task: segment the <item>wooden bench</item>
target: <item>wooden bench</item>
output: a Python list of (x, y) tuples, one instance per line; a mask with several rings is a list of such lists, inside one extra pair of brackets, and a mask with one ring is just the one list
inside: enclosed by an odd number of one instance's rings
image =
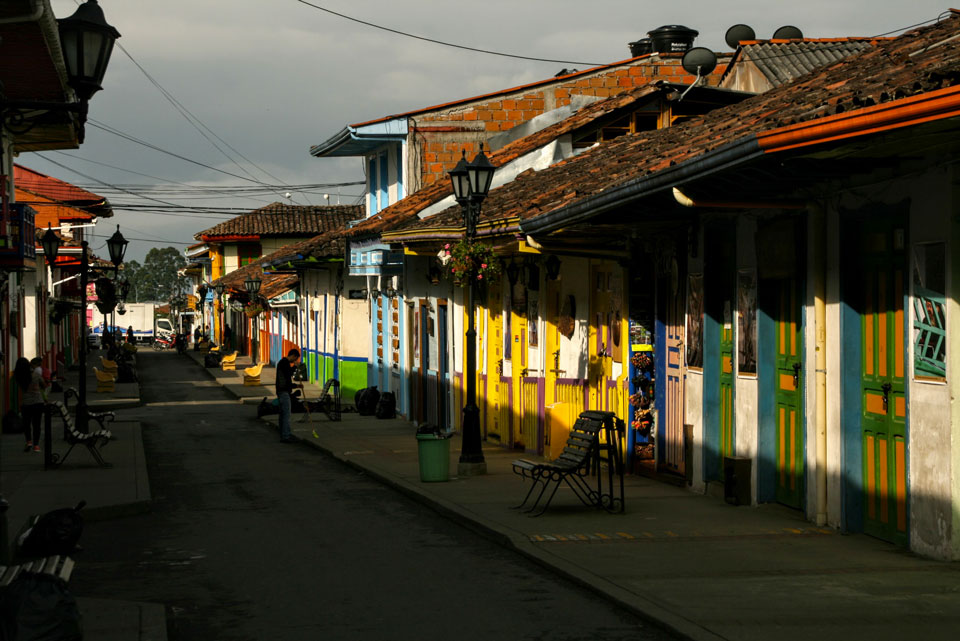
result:
[(236, 368), (236, 362), (238, 355), (238, 351), (234, 351), (234, 352), (224, 355), (221, 360), (221, 365), (222, 371), (234, 371)]
[[(566, 483), (583, 504), (613, 512), (624, 512), (623, 464), (620, 451), (621, 434), (624, 430), (624, 423), (611, 412), (590, 412), (581, 413), (571, 430), (563, 450), (555, 460), (542, 462), (525, 459), (515, 460), (512, 465), (514, 472), (522, 477), (531, 481), (531, 487), (521, 503), (516, 508), (523, 508), (534, 493), (539, 488), (536, 498), (525, 511), (539, 517), (549, 506), (561, 484)], [(548, 489), (551, 490), (542, 506), (538, 508)], [(615, 483), (614, 475), (619, 475), (619, 486)], [(607, 477), (604, 484), (604, 469)]]
[(97, 381), (96, 392), (113, 392), (115, 389), (115, 385), (116, 377), (109, 373), (102, 371), (95, 367), (93, 368)]
[(261, 371), (263, 367), (263, 363), (247, 368), (243, 369), (243, 382), (244, 386), (257, 386), (261, 385)]
[(59, 466), (63, 464), (76, 445), (84, 445), (94, 459), (101, 467), (110, 467), (110, 464), (105, 461), (99, 449), (108, 443), (112, 437), (112, 432), (102, 427), (107, 420), (113, 420), (114, 416), (112, 412), (102, 413), (89, 416), (100, 423), (101, 429), (93, 432), (83, 433), (77, 431), (73, 419), (65, 405), (58, 401), (51, 403), (54, 412), (58, 413), (64, 424), (64, 439), (70, 447), (62, 457), (57, 453), (52, 454), (52, 461), (54, 466)]
[(105, 373), (110, 374), (116, 376), (118, 372), (118, 365), (116, 361), (108, 360), (106, 357), (102, 356), (100, 358), (102, 369)]

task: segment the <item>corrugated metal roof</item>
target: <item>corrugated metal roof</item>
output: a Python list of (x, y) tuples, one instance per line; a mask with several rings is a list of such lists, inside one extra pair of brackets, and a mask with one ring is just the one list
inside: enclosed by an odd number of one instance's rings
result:
[(872, 41), (847, 39), (828, 41), (782, 41), (760, 42), (744, 45), (741, 52), (742, 60), (752, 62), (774, 87), (791, 82), (807, 73), (860, 52), (873, 46)]

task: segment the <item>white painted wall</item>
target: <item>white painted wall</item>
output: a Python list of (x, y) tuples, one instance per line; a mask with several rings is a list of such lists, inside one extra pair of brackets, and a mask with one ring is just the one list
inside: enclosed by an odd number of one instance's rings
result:
[[(913, 333), (911, 328), (908, 346), (909, 399), (908, 410), (908, 452), (910, 536), (911, 549), (922, 555), (945, 559), (950, 558), (953, 533), (953, 512), (951, 501), (953, 468), (951, 416), (945, 409), (951, 405), (949, 383), (916, 380), (913, 369)], [(933, 171), (912, 183), (909, 239), (911, 249), (918, 244), (928, 242), (943, 242), (949, 235), (951, 208), (950, 200), (952, 171), (947, 167)], [(915, 316), (912, 303), (906, 315), (912, 329)], [(911, 284), (914, 265), (912, 250), (909, 257), (910, 279)], [(951, 288), (948, 278), (947, 291)]]
[[(698, 492), (705, 492), (706, 488), (703, 470), (703, 449), (704, 445), (703, 422), (703, 378), (702, 371), (686, 369), (684, 397), (685, 411), (685, 424), (692, 425), (694, 461), (685, 463), (693, 466), (691, 490)], [(703, 228), (700, 227), (697, 240), (698, 250), (696, 258), (688, 256), (688, 274), (703, 274)], [(689, 280), (685, 285), (685, 289), (689, 284)]]
[(588, 340), (589, 336), (590, 278), (590, 264), (588, 258), (563, 258), (558, 281), (561, 293), (560, 304), (561, 310), (568, 295), (573, 295), (576, 303), (576, 320), (574, 332), (571, 338), (560, 335), (560, 353), (559, 368), (565, 371), (558, 377), (567, 378), (587, 379), (589, 356)]
[[(747, 457), (751, 458), (751, 502), (755, 505), (757, 500), (758, 454), (758, 380), (755, 374), (740, 374), (738, 366), (739, 308), (734, 316), (735, 322), (734, 332), (735, 340), (733, 363), (735, 375), (734, 423), (735, 427), (735, 452), (737, 456)], [(737, 271), (748, 269), (753, 270), (756, 284), (756, 248), (755, 237), (757, 229), (756, 217), (751, 216), (739, 216), (737, 223)], [(755, 317), (753, 327), (757, 327)]]

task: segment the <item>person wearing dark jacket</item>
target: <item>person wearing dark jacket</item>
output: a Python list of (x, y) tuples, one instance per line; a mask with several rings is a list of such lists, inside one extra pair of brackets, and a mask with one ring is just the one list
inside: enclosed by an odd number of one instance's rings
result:
[(279, 416), (280, 438), (281, 442), (286, 443), (296, 442), (296, 439), (292, 437), (290, 424), (291, 420), (291, 394), (295, 388), (303, 388), (302, 384), (294, 382), (294, 367), (300, 358), (300, 351), (294, 348), (289, 351), (287, 355), (278, 362), (276, 369), (276, 390), (279, 408)]

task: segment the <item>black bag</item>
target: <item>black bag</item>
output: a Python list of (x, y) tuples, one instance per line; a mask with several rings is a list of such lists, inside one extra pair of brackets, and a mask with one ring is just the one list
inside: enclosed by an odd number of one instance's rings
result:
[(221, 358), (219, 354), (215, 353), (207, 353), (204, 357), (204, 366), (208, 368), (212, 368), (219, 367)]
[(0, 638), (5, 640), (66, 641), (81, 641), (83, 637), (81, 616), (75, 599), (61, 579), (48, 574), (21, 572), (10, 585), (0, 589)]
[(396, 417), (396, 396), (391, 392), (384, 392), (380, 397), (379, 401), (376, 406), (375, 414), (378, 419), (391, 419)]
[(380, 393), (375, 385), (358, 392), (357, 405), (357, 410), (360, 415), (365, 416), (370, 416), (375, 415), (378, 402), (380, 398)]
[(19, 556), (30, 559), (56, 555), (67, 556), (73, 554), (76, 550), (84, 525), (83, 519), (79, 512), (85, 506), (85, 501), (81, 501), (75, 508), (64, 508), (51, 511), (43, 515), (18, 539), (19, 547)]

